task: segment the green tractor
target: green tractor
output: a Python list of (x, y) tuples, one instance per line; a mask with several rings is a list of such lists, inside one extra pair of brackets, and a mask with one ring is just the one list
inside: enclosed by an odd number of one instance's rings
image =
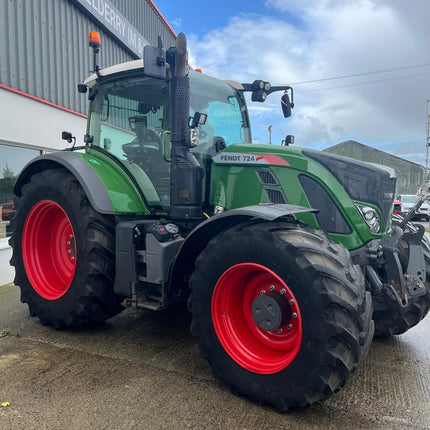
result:
[[(12, 264), (16, 269), (15, 284), (21, 288), (21, 300), (29, 306), (30, 314), (57, 329), (98, 323), (119, 313), (126, 305), (156, 311), (186, 300), (192, 315), (191, 332), (198, 338), (201, 354), (210, 362), (215, 376), (225, 381), (234, 393), (251, 398), (255, 403), (271, 405), (281, 410), (314, 403), (341, 389), (352, 374), (363, 364), (374, 335), (384, 337), (403, 333), (426, 316), (430, 303), (429, 249), (422, 226), (392, 216), (396, 179), (391, 169), (321, 152), (285, 145), (252, 144), (250, 124), (244, 93), (251, 92), (252, 101), (263, 102), (271, 92), (282, 91), (281, 104), (285, 118), (291, 114), (294, 94), (289, 86), (273, 87), (263, 80), (247, 84), (218, 80), (187, 68), (186, 38), (181, 32), (174, 47), (164, 51), (160, 42), (158, 47), (145, 46), (144, 59), (96, 70), (78, 89), (88, 93), (89, 109), (85, 145), (37, 157), (22, 170), (15, 187), (16, 214), (10, 243), (13, 248)], [(62, 137), (71, 141), (73, 137), (65, 131)]]

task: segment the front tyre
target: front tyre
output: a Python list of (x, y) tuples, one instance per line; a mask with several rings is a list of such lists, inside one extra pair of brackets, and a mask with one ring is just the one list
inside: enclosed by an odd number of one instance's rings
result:
[(361, 270), (352, 264), (347, 250), (342, 245), (336, 245), (321, 233), (289, 223), (258, 223), (239, 225), (220, 234), (211, 240), (196, 262), (196, 268), (190, 280), (191, 289), (190, 306), (193, 316), (191, 330), (198, 338), (202, 355), (212, 364), (214, 375), (227, 383), (234, 393), (246, 395), (259, 404), (270, 404), (283, 411), (293, 406), (304, 406), (318, 401), (339, 390), (364, 361), (373, 336), (373, 323), (371, 319), (371, 296), (365, 290)]
[(113, 293), (114, 265), (114, 222), (113, 218), (99, 214), (91, 206), (81, 186), (71, 173), (64, 169), (58, 168), (43, 171), (32, 176), (30, 181), (23, 186), (21, 198), (16, 199), (16, 215), (13, 221), (13, 232), (10, 242), (13, 248), (11, 263), (15, 268), (15, 284), (21, 288), (21, 301), (28, 304), (31, 316), (38, 316), (42, 324), (52, 324), (55, 328), (74, 327), (99, 322), (121, 311), (120, 298)]

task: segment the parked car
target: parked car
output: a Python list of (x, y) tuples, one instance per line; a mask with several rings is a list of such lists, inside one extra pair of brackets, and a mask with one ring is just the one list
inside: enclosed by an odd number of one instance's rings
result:
[(1, 205), (2, 211), (1, 209), (2, 220), (4, 221), (8, 221), (12, 218), (11, 217), (15, 212), (14, 204), (12, 203), (5, 203)]
[[(408, 195), (398, 195), (397, 200), (401, 202), (401, 214), (406, 215), (411, 209), (419, 198), (417, 195)], [(430, 217), (430, 205), (428, 201), (425, 201), (421, 206), (416, 215), (413, 219), (420, 219), (424, 218), (429, 221)]]
[(402, 212), (401, 210), (402, 206), (402, 202), (396, 199), (394, 200), (394, 204), (393, 213), (396, 214), (401, 214)]

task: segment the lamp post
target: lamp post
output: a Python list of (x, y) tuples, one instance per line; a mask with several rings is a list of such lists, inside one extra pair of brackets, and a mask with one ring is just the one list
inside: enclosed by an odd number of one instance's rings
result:
[(426, 182), (428, 178), (428, 165), (430, 137), (429, 117), (429, 104), (430, 100), (427, 100), (426, 120), (426, 163), (425, 167), (426, 175)]

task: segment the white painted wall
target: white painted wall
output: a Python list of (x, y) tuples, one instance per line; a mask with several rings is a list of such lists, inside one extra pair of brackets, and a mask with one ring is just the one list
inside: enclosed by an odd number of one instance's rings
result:
[[(53, 149), (60, 150), (66, 148), (68, 144), (61, 139), (61, 131), (70, 131), (77, 139), (76, 145), (82, 145), (86, 126), (86, 118), (74, 114), (40, 102), (19, 94), (0, 88), (0, 143), (14, 143), (24, 146), (28, 145), (41, 147), (41, 149)], [(2, 238), (0, 242), (0, 286), (11, 283), (14, 278), (14, 269), (8, 264), (12, 254), (7, 238)]]
[(61, 131), (70, 131), (77, 139), (77, 145), (82, 145), (85, 132), (86, 122), (86, 118), (73, 114), (13, 92), (0, 88), (0, 140), (16, 143), (33, 145), (60, 150), (66, 148), (66, 142), (61, 139)]
[(12, 250), (8, 243), (8, 238), (1, 238), (0, 241), (0, 286), (9, 284), (13, 282), (15, 273), (14, 268), (10, 266), (9, 261), (12, 256)]

